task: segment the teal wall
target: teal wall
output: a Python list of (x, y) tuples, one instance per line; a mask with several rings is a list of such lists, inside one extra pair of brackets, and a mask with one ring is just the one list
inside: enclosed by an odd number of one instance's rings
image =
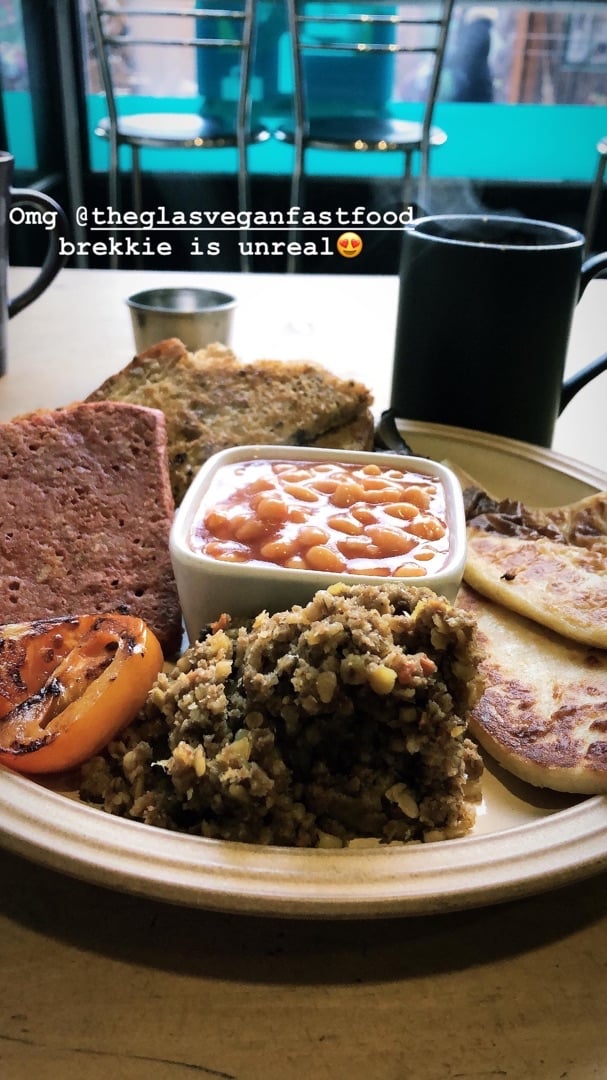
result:
[[(448, 142), (433, 154), (432, 174), (436, 176), (502, 181), (588, 182), (593, 175), (596, 163), (596, 142), (607, 133), (607, 106), (512, 104), (444, 103), (437, 104), (434, 121), (448, 133)], [(394, 153), (349, 153), (310, 151), (307, 156), (309, 170), (313, 175), (400, 176), (402, 156)], [(144, 168), (161, 171), (233, 171), (236, 163), (234, 152), (227, 150), (202, 153), (179, 151), (171, 153), (169, 164), (166, 151), (145, 151), (143, 158)], [(258, 173), (287, 174), (291, 171), (292, 149), (273, 140), (251, 150), (251, 168)], [(107, 149), (101, 140), (93, 136), (91, 141), (93, 169), (104, 169), (107, 159)], [(103, 113), (103, 97), (88, 98), (91, 127)], [(183, 99), (165, 103), (167, 108), (184, 109)], [(130, 110), (135, 111), (143, 104), (129, 99)]]
[(9, 148), (15, 159), (16, 167), (25, 170), (35, 170), (37, 166), (31, 98), (29, 91), (18, 91), (4, 91), (2, 97), (6, 120)]
[[(595, 171), (597, 140), (607, 134), (607, 106), (461, 103), (443, 102), (437, 106), (434, 120), (448, 132), (448, 142), (433, 154), (432, 172), (435, 177), (453, 177), (495, 181), (568, 182), (588, 182)], [(401, 155), (375, 153), (357, 154), (311, 151), (308, 156), (309, 171), (314, 175), (396, 176), (400, 174)], [(144, 169), (162, 172), (232, 172), (236, 166), (236, 154), (230, 150), (204, 152), (186, 151), (144, 151), (142, 160)], [(10, 144), (18, 169), (36, 168), (31, 103), (28, 92), (8, 91), (4, 95)], [(293, 155), (290, 148), (273, 141), (251, 149), (251, 168), (258, 174), (289, 174)], [(93, 170), (103, 171), (107, 165), (107, 145), (93, 134), (95, 123), (104, 113), (103, 95), (90, 95), (87, 100)], [(159, 109), (159, 100), (130, 97), (123, 102), (133, 112), (143, 108)], [(163, 110), (184, 111), (184, 98), (163, 100)], [(188, 108), (195, 109), (197, 102), (188, 102)], [(125, 152), (124, 167), (128, 169), (128, 156)]]

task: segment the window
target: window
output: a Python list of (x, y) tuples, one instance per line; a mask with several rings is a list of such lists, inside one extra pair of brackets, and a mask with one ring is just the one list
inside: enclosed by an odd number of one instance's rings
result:
[(21, 0), (0, 0), (0, 86), (2, 90), (2, 108), (3, 134), (8, 148), (15, 158), (17, 167), (24, 170), (33, 170), (37, 166), (28, 66), (21, 6)]
[[(432, 172), (435, 177), (466, 177), (479, 180), (586, 183), (594, 173), (597, 141), (607, 132), (607, 0), (495, 0), (487, 6), (463, 2), (456, 4), (436, 121), (449, 133), (448, 143), (433, 156)], [(45, 139), (49, 126), (39, 116), (53, 101), (41, 101), (49, 81), (36, 70), (54, 44), (50, 14), (54, 4), (41, 5), (37, 0), (0, 0), (0, 65), (5, 137), (20, 170), (36, 170), (42, 153), (36, 142)], [(258, 36), (253, 85), (254, 107), (268, 125), (277, 126), (290, 104), (290, 60), (282, 0), (258, 0)], [(194, 56), (190, 69), (170, 65), (159, 73), (150, 54), (124, 64), (124, 93), (134, 111), (143, 97), (161, 94), (168, 110), (177, 107), (196, 109), (203, 94), (230, 95), (233, 91), (228, 71), (196, 72)], [(94, 171), (104, 172), (107, 162), (107, 145), (92, 133), (105, 108), (89, 41), (84, 56), (88, 157)], [(178, 171), (198, 170), (231, 171), (235, 168), (234, 154), (227, 149), (210, 158), (177, 151), (174, 161), (168, 154), (149, 151), (143, 155), (143, 170)], [(390, 155), (346, 156), (325, 155), (310, 158), (313, 171), (330, 175), (351, 170), (371, 176), (398, 175), (399, 167)], [(260, 173), (289, 174), (292, 159), (290, 148), (271, 141), (251, 150), (252, 169)], [(424, 74), (423, 67), (404, 61), (400, 74), (412, 103)], [(87, 0), (55, 0), (56, 11), (69, 9), (81, 23), (85, 44)], [(150, 7), (151, 0), (127, 0), (130, 6)], [(123, 0), (113, 0), (118, 21)], [(206, 0), (207, 4), (221, 6), (221, 0)], [(55, 56), (50, 65), (59, 66)]]

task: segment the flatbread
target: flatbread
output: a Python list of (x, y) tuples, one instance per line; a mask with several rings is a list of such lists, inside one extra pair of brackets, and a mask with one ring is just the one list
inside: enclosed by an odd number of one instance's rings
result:
[(455, 606), (472, 614), (477, 622), (479, 643), (486, 656), (480, 663), (480, 672), (485, 681), (484, 694), (469, 715), (469, 732), (507, 770), (530, 784), (565, 792), (584, 794), (607, 794), (607, 652), (575, 643), (486, 599), (463, 584)]
[(573, 640), (594, 647), (607, 649), (607, 492), (599, 492), (568, 506), (548, 509), (529, 508), (510, 500), (497, 502), (479, 492), (472, 500), (468, 491), (468, 553), (464, 581), (485, 596)]

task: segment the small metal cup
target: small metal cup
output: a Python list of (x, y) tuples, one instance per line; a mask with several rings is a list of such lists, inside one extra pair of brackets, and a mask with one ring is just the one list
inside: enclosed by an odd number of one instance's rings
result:
[(142, 352), (164, 339), (178, 337), (191, 352), (216, 342), (226, 345), (231, 344), (233, 317), (237, 302), (234, 296), (220, 291), (186, 286), (147, 289), (132, 295), (126, 301), (130, 311), (137, 353)]

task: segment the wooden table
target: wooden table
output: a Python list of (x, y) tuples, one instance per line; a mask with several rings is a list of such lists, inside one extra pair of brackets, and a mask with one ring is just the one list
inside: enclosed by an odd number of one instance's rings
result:
[[(281, 1080), (491, 1080), (600, 1080), (607, 1075), (607, 1031), (603, 1004), (607, 981), (607, 874), (507, 904), (445, 915), (351, 922), (262, 919), (179, 908), (90, 886), (0, 851), (0, 1075), (8, 1080), (75, 1078), (79, 1080), (179, 1080), (194, 1077)], [(349, 372), (367, 380), (376, 392), (378, 408), (387, 404), (396, 286), (394, 279), (211, 276), (212, 284), (233, 287), (241, 299), (235, 346), (242, 355), (312, 356), (339, 373)], [(41, 300), (10, 323), (10, 372), (0, 384), (0, 416), (79, 398), (128, 359), (133, 349), (123, 296), (162, 275), (130, 273), (65, 271)], [(606, 465), (607, 374), (575, 400), (558, 423), (555, 447), (600, 468)], [(606, 283), (596, 282), (580, 304), (568, 367), (573, 370), (604, 349)], [(27, 272), (12, 272), (12, 291)]]
[[(378, 412), (389, 404), (398, 283), (396, 277), (331, 275), (204, 274), (90, 270), (62, 272), (44, 296), (9, 323), (9, 372), (0, 385), (0, 419), (10, 418), (16, 411), (61, 404), (83, 396), (130, 359), (135, 351), (125, 297), (141, 289), (169, 282), (206, 285), (232, 292), (240, 299), (235, 324), (234, 350), (244, 359), (267, 357), (314, 359), (342, 376), (355, 375), (373, 388)], [(607, 468), (607, 372), (596, 379), (576, 396), (558, 420), (553, 446), (555, 450), (601, 468)], [(607, 280), (596, 280), (589, 285), (576, 311), (565, 375), (570, 375), (607, 350)], [(10, 272), (11, 296), (32, 277), (33, 272), (20, 268)]]

